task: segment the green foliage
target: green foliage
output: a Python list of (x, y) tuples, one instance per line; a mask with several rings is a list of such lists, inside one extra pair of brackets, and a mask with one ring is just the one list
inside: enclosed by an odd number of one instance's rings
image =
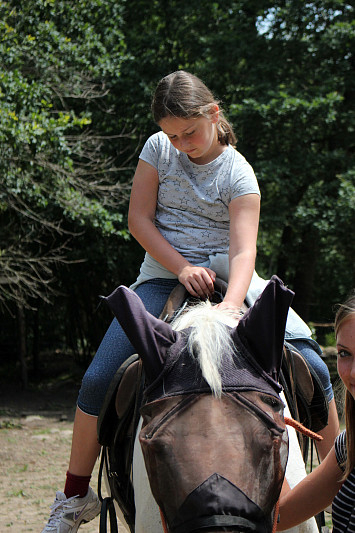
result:
[[(71, 248), (77, 237), (91, 227), (101, 234), (128, 238), (123, 215), (118, 208), (125, 193), (113, 175), (118, 171), (111, 156), (102, 149), (103, 142), (94, 132), (93, 118), (99, 101), (104, 107), (108, 84), (118, 75), (125, 48), (119, 25), (119, 9), (115, 2), (84, 2), (77, 4), (66, 2), (29, 1), (21, 8), (3, 1), (0, 8), (0, 53), (2, 60), (0, 70), (0, 215), (2, 223), (0, 233), (0, 263), (3, 273), (0, 282), (2, 289), (0, 299), (3, 303), (14, 300), (29, 306), (29, 299), (35, 297), (48, 298), (48, 290), (57, 265), (72, 260)], [(117, 28), (106, 34), (106, 24), (113, 15), (117, 15)]]
[[(121, 282), (129, 284), (136, 275), (143, 251), (127, 238), (126, 218), (129, 187), (140, 148), (148, 135), (157, 130), (149, 112), (152, 91), (160, 77), (181, 67), (200, 76), (220, 100), (239, 137), (238, 149), (252, 163), (260, 183), (262, 202), (257, 268), (265, 278), (276, 272), (296, 293), (295, 306), (302, 316), (316, 321), (332, 321), (334, 304), (342, 299), (354, 284), (354, 241), (353, 237), (355, 172), (354, 158), (355, 96), (354, 66), (355, 34), (354, 6), (342, 0), (305, 2), (293, 0), (202, 0), (197, 3), (186, 0), (82, 0), (32, 0), (0, 3), (0, 299), (12, 312), (14, 301), (39, 309), (42, 337), (47, 329), (58, 334), (53, 343), (59, 339), (87, 361), (105, 329), (95, 311), (98, 294), (106, 294)], [(44, 300), (53, 301), (62, 320), (54, 326)]]
[[(264, 44), (263, 62), (256, 60), (253, 69), (259, 82), (250, 84), (241, 99), (230, 106), (230, 117), (239, 125), (242, 149), (253, 164), (258, 176), (262, 192), (262, 210), (259, 246), (259, 269), (270, 274), (270, 265), (296, 290), (295, 305), (306, 319), (311, 315), (331, 319), (332, 303), (345, 296), (354, 284), (353, 259), (355, 250), (353, 239), (344, 239), (343, 227), (348, 229), (353, 219), (352, 200), (352, 188), (354, 184), (354, 54), (355, 34), (354, 7), (345, 2), (274, 2), (257, 21)], [(345, 193), (341, 182), (344, 172), (347, 177), (347, 189)], [(339, 265), (331, 276), (334, 265), (332, 257), (337, 257)], [(338, 216), (342, 203), (344, 207), (342, 218)], [(326, 286), (327, 293), (321, 289)]]

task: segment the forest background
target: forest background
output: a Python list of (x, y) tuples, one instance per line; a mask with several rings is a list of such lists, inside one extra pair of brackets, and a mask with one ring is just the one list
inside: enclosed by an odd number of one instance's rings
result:
[[(261, 188), (262, 203), (257, 262), (257, 272), (266, 279), (276, 272), (296, 294), (293, 306), (310, 325), (333, 322), (334, 308), (355, 286), (354, 256), (355, 192), (355, 20), (353, 3), (338, 0), (309, 1), (295, 0), (241, 0), (237, 1), (181, 0), (25, 0), (0, 3), (0, 363), (5, 380), (21, 380), (24, 388), (33, 380), (41, 380), (46, 353), (59, 360), (60, 354), (67, 353), (84, 368), (92, 357), (111, 318), (107, 309), (99, 304), (99, 295), (108, 294), (119, 284), (131, 284), (135, 279), (144, 253), (127, 231), (127, 212), (130, 186), (139, 153), (147, 137), (158, 129), (150, 115), (151, 96), (158, 79), (174, 70), (185, 69), (202, 78), (221, 102), (238, 135), (238, 149), (253, 166)], [(323, 344), (327, 329), (315, 327), (315, 337)]]

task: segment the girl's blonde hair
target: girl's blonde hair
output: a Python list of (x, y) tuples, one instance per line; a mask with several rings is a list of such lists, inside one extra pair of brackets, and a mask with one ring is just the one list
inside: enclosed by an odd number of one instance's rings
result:
[[(347, 459), (345, 465), (343, 480), (347, 478), (355, 466), (355, 400), (347, 389), (345, 395), (345, 411), (346, 433)], [(335, 323), (334, 327), (335, 331), (335, 336), (337, 337), (339, 330), (344, 322), (351, 317), (355, 317), (355, 291), (352, 293), (343, 304), (339, 305), (335, 318)]]
[(237, 140), (231, 125), (225, 117), (222, 109), (212, 93), (200, 79), (192, 74), (182, 70), (171, 73), (161, 79), (157, 86), (153, 97), (152, 106), (152, 111), (155, 122), (159, 124), (161, 120), (169, 116), (174, 117), (187, 119), (202, 116), (209, 118), (213, 106), (217, 104), (219, 107), (219, 118), (217, 124), (217, 129), (219, 142), (223, 145), (230, 145), (235, 146)]

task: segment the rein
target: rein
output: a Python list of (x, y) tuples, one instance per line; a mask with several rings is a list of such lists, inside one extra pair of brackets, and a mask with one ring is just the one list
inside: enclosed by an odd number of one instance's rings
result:
[(169, 533), (168, 530), (164, 515), (163, 514), (161, 508), (159, 507), (160, 514), (162, 523), (162, 525), (164, 533)]
[[(299, 422), (289, 417), (283, 417), (286, 424), (293, 428), (297, 431), (308, 437), (312, 438), (313, 440), (320, 441), (324, 440), (322, 436), (310, 430), (304, 426)], [(277, 525), (278, 521), (279, 509), (280, 500), (278, 499), (275, 505), (274, 518), (273, 524), (272, 533), (276, 533)]]
[(320, 435), (312, 431), (304, 426), (299, 422), (289, 417), (284, 417), (284, 418), (286, 425), (288, 425), (292, 427), (297, 431), (308, 437), (312, 438), (314, 440), (318, 441), (322, 441), (323, 437)]

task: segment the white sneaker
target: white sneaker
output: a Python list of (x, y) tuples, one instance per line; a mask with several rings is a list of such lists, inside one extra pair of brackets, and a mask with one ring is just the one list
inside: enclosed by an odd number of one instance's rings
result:
[(42, 533), (76, 533), (80, 525), (93, 519), (99, 514), (101, 507), (101, 503), (96, 495), (90, 487), (89, 487), (87, 495), (82, 498), (76, 496), (69, 498), (66, 497), (64, 493), (58, 491), (56, 494), (56, 498), (51, 507), (51, 513), (47, 524), (42, 531)]

